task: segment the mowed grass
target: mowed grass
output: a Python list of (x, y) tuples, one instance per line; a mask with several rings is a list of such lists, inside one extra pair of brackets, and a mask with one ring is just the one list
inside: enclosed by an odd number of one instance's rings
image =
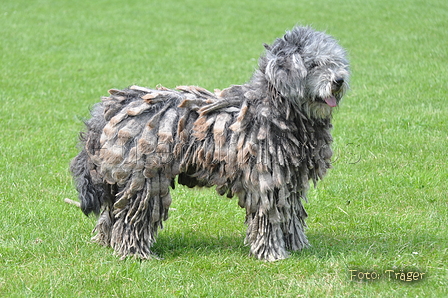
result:
[[(445, 0), (413, 1), (312, 1), (172, 1), (50, 1), (7, 0), (0, 6), (0, 101), (0, 161), (0, 297), (174, 297), (446, 297), (448, 285), (448, 185), (448, 106), (448, 4)], [(334, 116), (334, 164), (327, 177), (311, 190), (306, 208), (309, 214), (307, 235), (313, 246), (282, 261), (268, 264), (248, 257), (249, 248), (243, 245), (245, 233), (244, 213), (235, 200), (222, 199), (211, 189), (189, 189), (178, 187), (172, 192), (173, 202), (169, 218), (153, 250), (164, 259), (140, 262), (134, 259), (120, 261), (111, 250), (88, 242), (96, 219), (85, 217), (76, 207), (63, 203), (64, 198), (77, 198), (67, 166), (76, 153), (77, 134), (82, 128), (81, 119), (88, 116), (88, 109), (112, 88), (123, 88), (133, 84), (154, 87), (159, 84), (172, 88), (178, 85), (198, 85), (212, 90), (246, 82), (255, 68), (264, 42), (269, 43), (296, 24), (310, 24), (335, 36), (348, 51), (352, 66), (351, 90)], [(395, 281), (395, 273), (403, 272), (424, 273), (423, 280), (412, 282)], [(358, 271), (382, 274), (379, 280), (357, 281)], [(385, 270), (394, 270), (390, 280)]]

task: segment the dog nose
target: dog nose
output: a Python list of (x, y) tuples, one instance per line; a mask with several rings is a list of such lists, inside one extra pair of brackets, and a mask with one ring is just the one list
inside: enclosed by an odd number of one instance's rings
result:
[(334, 84), (339, 88), (341, 87), (344, 82), (344, 79), (342, 78), (338, 78), (334, 80)]

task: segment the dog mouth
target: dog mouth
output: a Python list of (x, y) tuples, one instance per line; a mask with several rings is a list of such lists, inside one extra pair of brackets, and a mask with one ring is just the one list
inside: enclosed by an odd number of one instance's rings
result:
[(331, 107), (336, 107), (337, 105), (337, 101), (336, 97), (332, 95), (332, 96), (324, 98), (323, 97), (323, 101)]
[(336, 107), (338, 105), (338, 101), (334, 95), (329, 96), (324, 98), (320, 97), (317, 97), (317, 101), (319, 101), (326, 104), (331, 107)]
[(338, 98), (340, 99), (343, 87), (344, 79), (342, 78), (338, 78), (332, 82), (331, 89), (331, 95), (330, 95), (326, 97), (318, 97), (318, 98), (322, 103), (326, 103), (328, 106), (332, 107), (336, 107), (338, 104)]

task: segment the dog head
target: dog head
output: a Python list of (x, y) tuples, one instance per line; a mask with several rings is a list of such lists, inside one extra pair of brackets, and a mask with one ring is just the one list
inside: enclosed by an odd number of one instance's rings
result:
[(260, 71), (264, 74), (264, 78), (285, 98), (290, 100), (302, 111), (314, 118), (326, 118), (331, 116), (332, 109), (338, 105), (342, 97), (348, 89), (349, 67), (345, 50), (330, 36), (322, 32), (315, 31), (308, 27), (296, 27), (292, 30), (287, 32), (283, 37), (278, 39), (271, 45), (265, 45), (266, 55), (259, 60)]

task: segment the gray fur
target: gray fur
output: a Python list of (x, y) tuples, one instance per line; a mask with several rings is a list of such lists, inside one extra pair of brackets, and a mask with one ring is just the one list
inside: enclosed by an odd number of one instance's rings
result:
[(296, 27), (266, 47), (266, 53), (259, 59), (259, 67), (248, 84), (238, 85), (213, 93), (198, 87), (182, 86), (172, 90), (162, 87), (151, 89), (135, 86), (122, 90), (109, 90), (110, 95), (93, 108), (91, 119), (86, 122), (87, 132), (81, 135), (82, 152), (70, 163), (84, 213), (94, 212), (99, 215), (94, 241), (113, 248), (121, 257), (134, 256), (145, 259), (153, 257), (151, 247), (162, 224), (167, 218), (171, 200), (169, 188), (173, 186), (176, 175), (179, 183), (190, 187), (215, 185), (219, 194), (238, 197), (239, 206), (246, 209), (247, 236), (245, 241), (250, 247), (250, 253), (260, 259), (271, 261), (286, 258), (289, 250), (299, 250), (309, 245), (304, 233), (306, 213), (302, 204), (311, 180), (315, 183), (324, 176), (330, 166), (332, 137), (330, 133), (333, 107), (337, 105), (348, 88), (349, 71), (345, 51), (330, 36), (307, 27)]

